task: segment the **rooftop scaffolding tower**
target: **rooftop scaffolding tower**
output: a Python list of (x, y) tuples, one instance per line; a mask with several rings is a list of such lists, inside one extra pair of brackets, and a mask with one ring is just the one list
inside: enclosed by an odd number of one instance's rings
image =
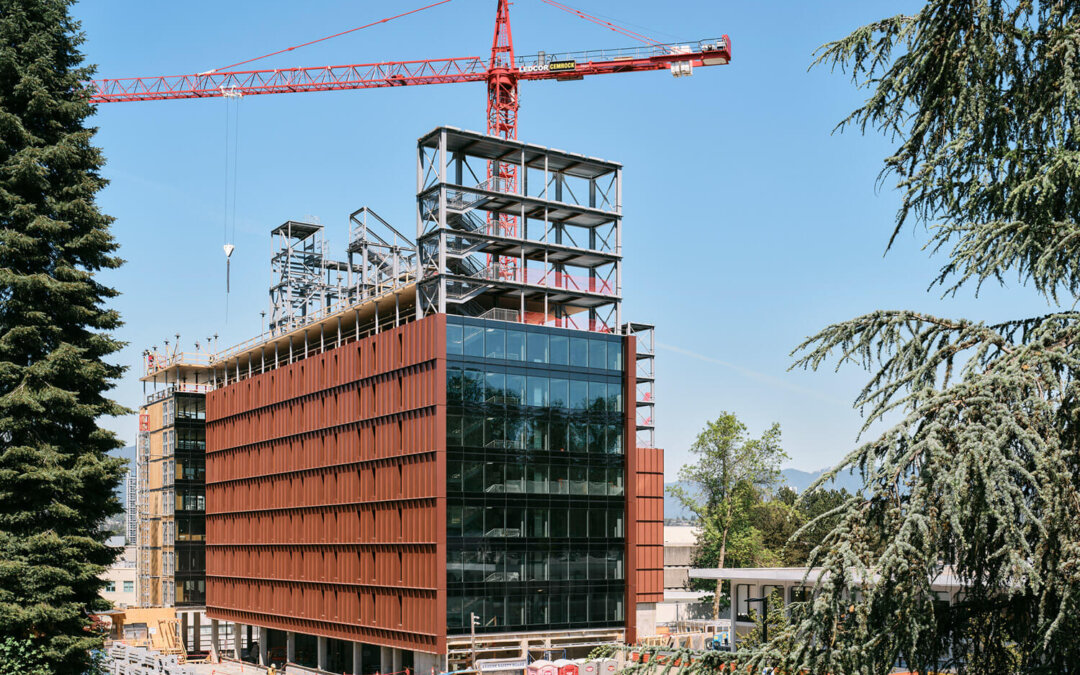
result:
[(323, 237), (324, 229), (322, 225), (289, 220), (271, 231), (277, 247), (271, 258), (271, 267), (278, 280), (270, 289), (271, 300), (269, 330), (273, 335), (305, 323), (308, 316), (333, 304), (340, 298), (342, 275), (333, 272), (345, 272), (340, 263), (329, 261), (326, 256), (326, 244)]
[[(439, 127), (419, 140), (417, 156), (418, 319), (433, 313), (491, 316), (505, 320), (603, 332), (619, 332), (621, 324), (621, 164), (449, 127)], [(517, 181), (507, 181), (495, 176), (485, 178), (489, 161), (515, 166)], [(496, 226), (502, 216), (516, 217), (517, 227), (512, 231)]]

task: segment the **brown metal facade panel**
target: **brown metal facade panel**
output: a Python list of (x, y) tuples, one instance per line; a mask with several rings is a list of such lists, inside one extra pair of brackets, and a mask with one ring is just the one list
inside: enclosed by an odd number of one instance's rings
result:
[(445, 652), (445, 316), (435, 315), (307, 358), (211, 392), (207, 398), (207, 612), (209, 617), (323, 636), (439, 653)]
[(635, 526), (636, 564), (636, 582), (637, 602), (661, 602), (663, 598), (663, 530), (664, 510), (663, 506), (664, 488), (664, 450), (656, 448), (636, 448), (636, 484), (635, 488), (636, 514)]

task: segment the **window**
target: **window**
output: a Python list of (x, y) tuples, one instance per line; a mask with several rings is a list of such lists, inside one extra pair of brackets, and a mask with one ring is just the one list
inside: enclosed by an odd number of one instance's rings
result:
[(811, 596), (810, 589), (804, 586), (793, 586), (789, 592), (789, 602), (793, 603), (798, 602), (806, 602), (810, 600)]
[(750, 605), (749, 600), (751, 588), (749, 584), (739, 584), (735, 585), (736, 597), (735, 601), (736, 613), (736, 621), (750, 622)]
[(564, 335), (551, 335), (549, 339), (549, 345), (550, 353), (549, 360), (551, 364), (560, 365), (569, 365), (569, 338)]
[(476, 326), (464, 326), (464, 337), (463, 352), (465, 356), (484, 357), (484, 330)]
[(463, 372), (462, 368), (453, 366), (447, 366), (447, 392), (449, 404), (461, 404), (463, 401)]
[(529, 362), (536, 363), (548, 363), (548, 335), (543, 333), (529, 333), (527, 336), (527, 357)]
[(463, 326), (449, 323), (447, 325), (447, 355), (463, 355)]
[(607, 342), (600, 339), (589, 339), (589, 367), (596, 369), (607, 369)]
[(485, 357), (489, 358), (506, 359), (506, 333), (502, 328), (494, 327), (488, 327), (485, 331)]
[(525, 361), (525, 353), (526, 335), (524, 331), (509, 328), (506, 332), (506, 357), (508, 360)]
[(569, 341), (569, 358), (571, 366), (577, 368), (586, 368), (589, 364), (589, 342), (586, 338), (571, 337)]
[(558, 408), (569, 408), (569, 397), (568, 380), (559, 378), (550, 378), (549, 385), (550, 392), (549, 396), (550, 406)]
[[(774, 609), (777, 603), (783, 606), (785, 599), (784, 586), (774, 585), (763, 585), (761, 588), (761, 597), (768, 598), (768, 606), (770, 610)], [(762, 603), (757, 603), (758, 615), (762, 614), (764, 610)], [(774, 597), (774, 592), (777, 595)]]
[(107, 581), (104, 588), (105, 592), (116, 592), (116, 585), (115, 581)]
[(549, 399), (549, 382), (547, 377), (530, 375), (527, 379), (528, 394), (527, 399), (528, 405), (532, 406), (547, 407)]
[(607, 355), (608, 359), (607, 368), (610, 370), (622, 370), (622, 342), (609, 342), (607, 345)]
[(588, 406), (588, 382), (579, 380), (571, 380), (569, 383), (569, 396), (570, 408), (578, 410), (585, 410)]
[[(123, 583), (123, 593), (134, 593), (134, 581), (125, 580)], [(111, 585), (114, 582), (110, 582)]]

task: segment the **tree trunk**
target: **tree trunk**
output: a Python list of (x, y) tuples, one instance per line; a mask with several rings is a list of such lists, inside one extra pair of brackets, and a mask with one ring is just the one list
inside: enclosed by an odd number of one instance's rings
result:
[[(714, 621), (719, 619), (720, 598), (722, 593), (722, 579), (717, 579), (716, 583), (716, 587), (713, 604), (713, 617)], [(718, 564), (718, 568), (723, 570), (726, 552), (726, 541), (728, 534), (729, 527), (725, 526), (722, 536), (721, 546)]]

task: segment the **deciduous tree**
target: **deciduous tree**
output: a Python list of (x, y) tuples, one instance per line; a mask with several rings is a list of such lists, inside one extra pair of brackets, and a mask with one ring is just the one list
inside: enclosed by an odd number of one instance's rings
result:
[[(680, 485), (671, 486), (670, 491), (696, 516), (701, 529), (698, 541), (699, 550), (716, 549), (716, 567), (724, 567), (729, 548), (734, 544), (745, 553), (762, 549), (759, 532), (749, 526), (749, 509), (759, 497), (759, 492), (771, 490), (779, 478), (781, 461), (787, 457), (780, 445), (780, 427), (774, 423), (760, 438), (754, 439), (748, 436), (746, 427), (733, 414), (724, 412), (714, 421), (708, 422), (691, 447), (690, 452), (696, 459), (695, 463), (686, 465), (679, 471)], [(713, 600), (714, 619), (719, 617), (723, 585), (718, 579)]]

